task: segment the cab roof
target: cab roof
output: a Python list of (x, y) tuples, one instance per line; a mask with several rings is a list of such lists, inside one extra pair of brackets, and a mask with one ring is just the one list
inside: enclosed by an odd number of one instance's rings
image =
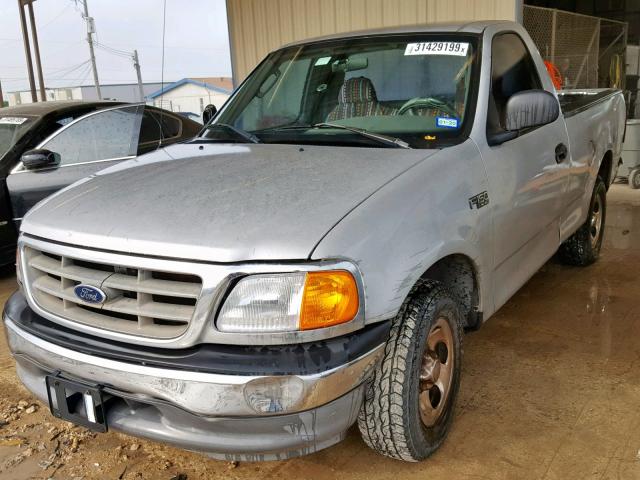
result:
[(416, 33), (448, 33), (457, 32), (479, 34), (483, 32), (487, 27), (500, 24), (511, 25), (515, 22), (504, 20), (485, 20), (481, 21), (450, 23), (435, 23), (403, 26), (380, 28), (382, 29), (371, 29), (340, 33), (317, 37), (294, 42), (285, 45), (285, 47), (315, 43), (334, 40), (362, 37), (399, 34)]

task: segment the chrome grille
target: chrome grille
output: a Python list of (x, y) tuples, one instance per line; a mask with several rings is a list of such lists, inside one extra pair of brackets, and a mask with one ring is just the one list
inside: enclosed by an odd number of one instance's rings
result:
[[(202, 289), (202, 281), (198, 276), (99, 263), (57, 255), (25, 246), (24, 253), (28, 280), (33, 298), (42, 309), (57, 316), (89, 326), (127, 334), (158, 338), (174, 338), (185, 332), (189, 325)], [(108, 296), (102, 304), (94, 304), (83, 301), (75, 295), (74, 288), (81, 284), (87, 284), (102, 289)]]

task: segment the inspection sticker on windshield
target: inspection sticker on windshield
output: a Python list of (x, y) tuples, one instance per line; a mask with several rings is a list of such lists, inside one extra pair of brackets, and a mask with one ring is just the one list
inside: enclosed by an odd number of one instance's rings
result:
[(28, 118), (20, 117), (0, 117), (0, 124), (2, 124), (21, 125), (22, 124), (28, 120)]
[(404, 55), (443, 55), (466, 56), (468, 51), (469, 46), (469, 42), (422, 42), (420, 43), (411, 43), (407, 45)]
[(454, 118), (440, 117), (436, 117), (436, 123), (438, 127), (449, 128), (458, 128), (459, 123), (458, 119)]

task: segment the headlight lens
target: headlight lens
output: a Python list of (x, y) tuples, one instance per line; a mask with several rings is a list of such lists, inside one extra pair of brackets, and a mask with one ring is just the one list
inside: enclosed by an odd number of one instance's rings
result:
[(327, 327), (351, 321), (357, 314), (359, 307), (358, 289), (352, 274), (343, 270), (300, 272), (295, 273), (254, 275), (241, 279), (234, 288), (223, 305), (217, 321), (217, 327), (220, 331), (241, 333), (260, 332), (277, 332), (305, 330)]
[(16, 276), (19, 289), (22, 289), (23, 284), (21, 272), (21, 256), (20, 249), (18, 246), (16, 249)]

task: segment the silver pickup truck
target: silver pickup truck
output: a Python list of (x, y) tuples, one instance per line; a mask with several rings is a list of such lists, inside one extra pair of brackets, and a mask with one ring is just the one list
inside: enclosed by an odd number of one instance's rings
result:
[(606, 193), (618, 164), (624, 132), (625, 105), (621, 92), (606, 90), (556, 93), (534, 44), (521, 26), (510, 22), (476, 22), (463, 25), (438, 25), (351, 33), (292, 44), (271, 53), (246, 80), (198, 138), (125, 162), (74, 184), (37, 205), (22, 221), (17, 264), (20, 289), (6, 304), (3, 320), (20, 379), (59, 417), (101, 431), (112, 429), (229, 459), (276, 459), (311, 453), (340, 441), (356, 421), (366, 443), (380, 453), (409, 462), (425, 459), (442, 443), (451, 425), (461, 374), (463, 332), (487, 321), (554, 253), (573, 265), (588, 265), (598, 258), (605, 223)]

